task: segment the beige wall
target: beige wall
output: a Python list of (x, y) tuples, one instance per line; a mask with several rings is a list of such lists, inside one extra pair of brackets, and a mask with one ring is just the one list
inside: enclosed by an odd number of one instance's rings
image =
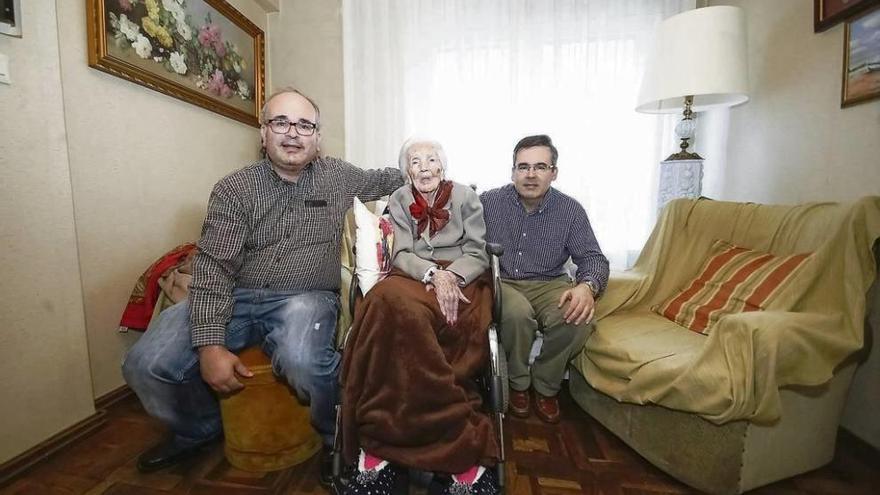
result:
[[(211, 187), (220, 177), (256, 158), (259, 146), (258, 129), (88, 67), (85, 26), (85, 2), (59, 2), (59, 17), (66, 20), (59, 24), (61, 68), (69, 145), (70, 175), (72, 184), (89, 350), (95, 396), (100, 396), (122, 385), (120, 358), (140, 333), (120, 334), (116, 332), (120, 316), (136, 278), (159, 256), (176, 245), (197, 239)], [(266, 13), (251, 0), (230, 2), (266, 31)]]
[[(119, 318), (137, 276), (159, 255), (175, 245), (197, 237), (210, 189), (219, 177), (257, 157), (259, 142), (257, 129), (87, 67), (85, 1), (43, 0), (22, 2), (24, 38), (0, 37), (0, 53), (9, 54), (13, 86), (0, 85), (0, 210), (1, 268), (6, 282), (0, 286), (0, 367), (6, 400), (0, 406), (0, 463), (93, 414), (93, 399), (123, 385), (118, 363), (138, 334), (116, 334)], [(232, 4), (266, 31), (266, 12), (257, 0), (231, 0)]]
[(322, 131), (321, 153), (344, 158), (344, 99), (341, 0), (280, 0), (280, 12), (269, 14), (269, 29), (273, 36), (273, 42), (270, 51), (273, 69), (272, 87), (295, 86), (316, 100), (321, 109)]
[[(719, 199), (776, 203), (793, 203), (824, 200), (846, 201), (865, 195), (880, 195), (880, 99), (841, 110), (840, 97), (844, 35), (842, 23), (818, 35), (813, 32), (812, 3), (806, 0), (741, 0), (737, 1), (710, 1), (711, 5), (740, 5), (747, 11), (751, 101), (730, 111), (729, 141), (724, 171), (706, 171), (716, 177), (710, 195)], [(843, 426), (880, 449), (880, 422), (875, 418), (880, 402), (880, 327), (875, 324), (875, 343), (868, 361), (857, 372), (844, 415)], [(880, 298), (875, 297), (875, 308), (880, 308)], [(879, 323), (876, 314), (872, 321)]]
[(0, 285), (0, 371), (3, 399), (0, 403), (0, 463), (93, 413), (93, 398), (88, 362), (68, 159), (68, 141), (65, 131), (55, 4), (45, 0), (21, 2), (25, 35), (22, 39), (0, 36), (0, 52), (9, 56), (12, 86), (0, 84), (0, 259), (3, 281)]
[(737, 1), (711, 1), (712, 5), (726, 4), (742, 6), (746, 10), (749, 34), (750, 102), (732, 109), (727, 161), (717, 196), (727, 199), (758, 202), (791, 203), (820, 200), (848, 200), (870, 194), (880, 194), (880, 99), (841, 110), (840, 105), (844, 26), (838, 25), (823, 33), (813, 33), (812, 2), (805, 0), (741, 0)]

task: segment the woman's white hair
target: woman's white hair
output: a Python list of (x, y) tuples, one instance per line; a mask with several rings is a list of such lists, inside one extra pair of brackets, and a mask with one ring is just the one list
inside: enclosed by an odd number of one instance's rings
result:
[(445, 152), (441, 144), (435, 140), (421, 136), (412, 136), (405, 141), (401, 148), (398, 161), (400, 170), (407, 183), (411, 182), (408, 172), (409, 164), (408, 155), (410, 148), (416, 145), (423, 144), (428, 144), (434, 148), (440, 161), (444, 179), (448, 168), (448, 164)]

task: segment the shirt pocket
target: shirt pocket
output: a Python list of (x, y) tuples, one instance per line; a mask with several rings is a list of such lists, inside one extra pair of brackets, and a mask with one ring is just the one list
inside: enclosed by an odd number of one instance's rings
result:
[(300, 225), (298, 229), (300, 233), (299, 239), (303, 245), (317, 244), (330, 242), (335, 236), (336, 223), (331, 213), (331, 209), (329, 205), (319, 206), (304, 206)]

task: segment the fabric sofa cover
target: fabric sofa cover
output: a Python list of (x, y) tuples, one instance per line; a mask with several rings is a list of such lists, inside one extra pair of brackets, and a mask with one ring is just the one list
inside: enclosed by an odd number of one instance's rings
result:
[[(697, 488), (714, 493), (736, 493), (820, 466), (832, 458), (837, 426), (854, 367), (845, 360), (863, 346), (866, 293), (877, 276), (873, 248), (880, 234), (880, 197), (868, 197), (851, 204), (822, 203), (782, 206), (684, 199), (671, 202), (664, 211), (634, 267), (627, 272), (613, 273), (606, 293), (598, 304), (594, 332), (588, 337), (582, 353), (573, 361), (572, 395), (584, 409), (657, 466)], [(668, 299), (697, 275), (713, 243), (719, 239), (741, 246), (781, 255), (811, 252), (811, 257), (768, 304), (766, 310), (725, 315), (704, 335), (692, 332), (651, 311), (652, 307)]]

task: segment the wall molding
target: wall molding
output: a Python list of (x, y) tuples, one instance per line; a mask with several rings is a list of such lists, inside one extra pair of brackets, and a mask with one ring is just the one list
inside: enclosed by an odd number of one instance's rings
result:
[(40, 443), (34, 447), (0, 465), (0, 488), (4, 487), (35, 465), (49, 459), (54, 454), (100, 428), (107, 422), (105, 410), (98, 410), (94, 414)]
[(49, 459), (52, 455), (101, 428), (107, 422), (106, 415), (109, 408), (135, 394), (127, 385), (123, 385), (95, 399), (94, 403), (96, 412), (85, 419), (60, 432), (19, 455), (0, 465), (0, 489), (6, 486), (19, 476), (37, 464)]
[(134, 393), (127, 385), (123, 385), (113, 390), (96, 398), (94, 402), (96, 410), (106, 410), (110, 407), (134, 394)]

